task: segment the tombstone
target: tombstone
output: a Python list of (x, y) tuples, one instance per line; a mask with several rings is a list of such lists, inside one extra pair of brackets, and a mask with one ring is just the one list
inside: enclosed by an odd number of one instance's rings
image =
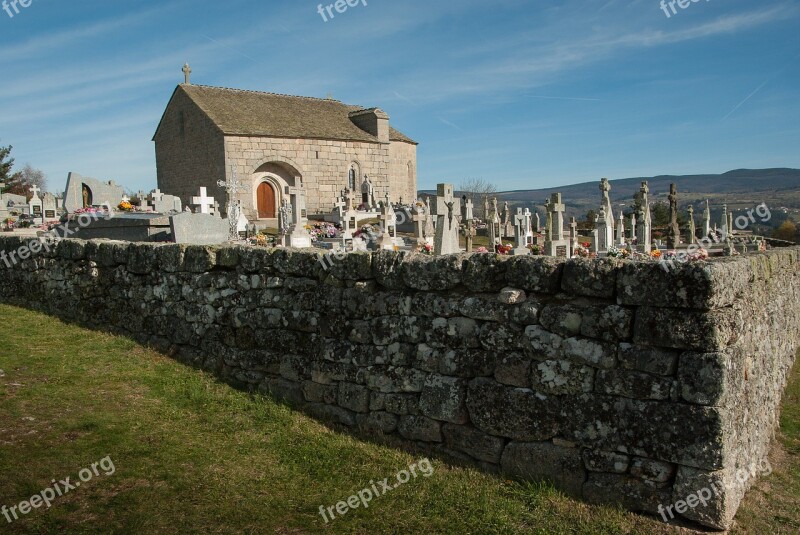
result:
[(639, 204), (639, 211), (637, 217), (638, 224), (636, 238), (637, 236), (637, 248), (640, 252), (648, 254), (651, 252), (652, 243), (651, 240), (651, 226), (652, 222), (648, 196), (649, 192), (648, 182), (644, 181), (636, 198)]
[(292, 211), (291, 232), (288, 237), (289, 247), (300, 248), (308, 248), (312, 246), (311, 236), (306, 228), (307, 220), (307, 215), (305, 199), (305, 191), (301, 183), (301, 187), (286, 187), (286, 193), (290, 198)]
[(149, 194), (147, 204), (155, 212), (159, 213), (180, 212), (182, 211), (182, 203), (180, 197), (164, 194), (158, 189), (156, 189)]
[(497, 199), (493, 197), (492, 202), (492, 207), (488, 219), (490, 244), (493, 249), (502, 242), (500, 227), (500, 220), (498, 212)]
[(240, 237), (244, 233), (246, 238), (250, 224), (249, 220), (247, 218), (244, 214), (243, 210), (239, 209), (238, 211), (238, 215), (236, 229)]
[(461, 197), (463, 202), (462, 211), (462, 221), (464, 226), (464, 230), (466, 246), (466, 252), (473, 252), (474, 237), (476, 236), (476, 230), (474, 221), (473, 206), (473, 201), (466, 196)]
[(689, 222), (688, 221), (687, 244), (691, 245), (696, 243), (696, 231), (694, 215), (694, 207), (690, 205), (687, 210)]
[(706, 201), (703, 217), (704, 218), (703, 225), (703, 238), (707, 238), (711, 233), (711, 213), (708, 199)]
[(731, 235), (733, 235), (737, 232), (734, 226), (734, 217), (733, 210), (730, 210), (728, 214), (728, 230)]
[(43, 224), (44, 220), (43, 207), (42, 201), (38, 195), (40, 189), (35, 184), (29, 188), (32, 196), (28, 204), (28, 212), (33, 218), (35, 224)]
[(722, 222), (721, 231), (724, 240), (729, 234), (728, 217), (727, 204), (723, 204), (723, 208), (721, 218), (721, 224)]
[(69, 213), (73, 213), (77, 209), (102, 206), (107, 205), (115, 208), (124, 194), (124, 189), (116, 184), (112, 181), (104, 182), (91, 178), (82, 176), (71, 171), (68, 176), (63, 206)]
[(381, 232), (377, 244), (378, 250), (395, 250), (396, 226), (396, 215), (393, 207), (389, 201), (389, 195), (387, 193), (381, 207), (381, 213), (380, 217), (381, 223)]
[(550, 209), (551, 203), (550, 197), (544, 203), (546, 214), (546, 220), (545, 235), (546, 241), (552, 240), (553, 236), (553, 215)]
[(630, 221), (629, 240), (629, 244), (631, 245), (635, 243), (637, 239), (637, 231), (636, 227), (637, 225), (636, 212), (632, 212), (630, 217)]
[(517, 208), (516, 214), (514, 218), (514, 238), (515, 242), (514, 247), (511, 252), (512, 255), (517, 256), (522, 256), (527, 255), (530, 253), (526, 243), (526, 217), (521, 208)]
[(514, 238), (516, 235), (514, 217), (512, 216), (508, 202), (504, 202), (502, 222), (501, 233), (501, 237), (506, 238)]
[(199, 195), (191, 198), (191, 204), (198, 207), (195, 211), (198, 213), (207, 214), (211, 215), (215, 206), (215, 199), (207, 195), (207, 187), (199, 187)]
[(626, 245), (625, 228), (625, 221), (624, 214), (620, 211), (619, 219), (616, 230), (616, 245), (623, 247)]
[(436, 233), (434, 243), (435, 255), (441, 255), (458, 253), (461, 251), (459, 240), (459, 229), (460, 199), (454, 196), (454, 187), (450, 184), (438, 184), (437, 188), (436, 221)]
[(526, 226), (525, 227), (525, 241), (526, 245), (532, 245), (534, 242), (534, 232), (532, 228), (532, 221), (533, 219), (532, 214), (529, 208), (525, 208), (523, 212), (525, 219)]
[(425, 235), (425, 226), (427, 215), (423, 207), (419, 206), (414, 206), (412, 218), (414, 225), (414, 229), (415, 245), (419, 247), (426, 245), (428, 242)]
[(538, 212), (539, 211), (535, 212), (535, 227), (534, 232), (538, 234), (541, 230), (541, 224), (540, 217)]
[(434, 215), (430, 205), (430, 199), (431, 198), (427, 197), (425, 203), (426, 206), (425, 211), (426, 216), (425, 220), (424, 235), (427, 241), (430, 245), (434, 245), (435, 237), (436, 233)]
[(611, 188), (609, 180), (606, 177), (601, 179), (600, 189), (602, 193), (601, 208), (605, 210), (607, 220), (611, 227), (612, 235), (609, 243), (613, 242), (613, 228), (615, 219), (614, 217), (613, 210), (610, 199), (610, 194)]
[(369, 178), (365, 173), (364, 180), (361, 186), (362, 200), (362, 204), (366, 206), (367, 212), (376, 208), (376, 204), (374, 192), (374, 186)]
[(609, 248), (614, 247), (613, 234), (613, 227), (608, 219), (605, 208), (601, 208), (595, 222), (595, 229), (597, 232), (596, 252), (607, 252)]
[(58, 221), (60, 218), (58, 207), (58, 201), (52, 193), (45, 193), (42, 200), (44, 222), (51, 222)]
[(280, 236), (280, 242), (282, 246), (289, 247), (289, 241), (288, 237), (291, 230), (291, 224), (293, 216), (291, 204), (285, 197), (281, 202), (281, 206), (278, 212), (278, 228)]
[(680, 243), (680, 231), (678, 221), (678, 198), (677, 185), (673, 183), (670, 186), (669, 203), (670, 201), (670, 219), (667, 237), (667, 247), (670, 249), (676, 249)]
[(545, 244), (545, 254), (556, 257), (569, 258), (571, 253), (569, 240), (564, 240), (564, 215), (566, 208), (562, 202), (561, 193), (553, 193), (547, 204), (549, 219), (551, 226), (548, 239)]
[(571, 257), (575, 255), (575, 251), (579, 244), (578, 241), (578, 226), (576, 218), (572, 217), (570, 221), (569, 227), (570, 231), (570, 255)]
[(173, 241), (179, 244), (202, 245), (215, 245), (227, 242), (230, 237), (230, 230), (228, 222), (221, 218), (208, 214), (195, 214), (188, 211), (170, 216), (157, 215), (156, 217), (168, 218)]

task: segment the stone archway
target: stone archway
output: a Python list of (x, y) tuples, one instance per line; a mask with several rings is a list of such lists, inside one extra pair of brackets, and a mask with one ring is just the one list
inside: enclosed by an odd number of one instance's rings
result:
[(278, 211), (289, 187), (293, 187), (302, 182), (301, 173), (290, 164), (282, 161), (271, 160), (262, 164), (251, 173), (251, 201), (245, 212), (249, 219), (264, 220), (277, 220)]

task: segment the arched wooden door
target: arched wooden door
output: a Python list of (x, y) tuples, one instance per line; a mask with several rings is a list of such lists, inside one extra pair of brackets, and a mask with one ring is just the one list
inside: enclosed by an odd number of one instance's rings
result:
[(271, 219), (276, 217), (276, 206), (275, 191), (269, 183), (263, 182), (258, 186), (257, 193), (257, 199), (258, 217), (261, 219)]

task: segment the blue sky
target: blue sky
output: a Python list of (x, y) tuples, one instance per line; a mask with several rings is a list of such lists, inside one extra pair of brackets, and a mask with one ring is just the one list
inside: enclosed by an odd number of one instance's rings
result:
[(521, 0), (369, 0), (324, 23), (314, 0), (260, 0), (125, 2), (35, 0), (12, 18), (0, 10), (0, 144), (12, 144), (18, 166), (28, 163), (47, 172), (51, 191), (63, 190), (68, 171), (120, 182), (131, 190), (155, 188), (155, 162), (152, 136), (187, 59), (192, 65), (194, 83), (322, 97), (329, 93), (346, 103), (380, 107), (390, 114), (393, 125), (419, 142), (420, 189), (477, 176), (494, 182), (501, 190), (539, 188), (608, 178), (722, 172), (735, 168), (800, 167), (800, 2), (781, 0), (701, 0), (667, 17), (656, 0), (525, 1)]

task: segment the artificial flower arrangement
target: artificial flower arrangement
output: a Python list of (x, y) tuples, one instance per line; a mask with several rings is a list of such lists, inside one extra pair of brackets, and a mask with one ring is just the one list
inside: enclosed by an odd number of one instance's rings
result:
[(482, 246), (480, 247), (479, 247), (474, 251), (477, 253), (487, 253), (489, 252), (487, 248)]
[(512, 251), (513, 247), (514, 246), (510, 245), (501, 244), (497, 246), (497, 253), (503, 255), (507, 255)]
[(631, 255), (630, 251), (626, 248), (611, 247), (608, 249), (607, 256), (609, 257), (626, 259), (630, 257)]
[(528, 248), (531, 252), (532, 255), (540, 255), (544, 254), (544, 250), (543, 247), (537, 244), (530, 244), (529, 243)]
[(339, 231), (338, 227), (332, 223), (323, 222), (325, 223), (316, 223), (312, 226), (307, 226), (313, 242), (316, 242), (322, 239), (329, 238), (337, 238)]
[(128, 201), (123, 201), (118, 204), (117, 208), (121, 211), (126, 212), (130, 212), (134, 210), (134, 206)]
[(657, 248), (653, 250), (652, 250), (650, 254), (650, 256), (654, 259), (659, 259), (663, 256), (662, 251), (661, 251)]
[(434, 246), (428, 243), (426, 243), (421, 245), (417, 248), (417, 252), (427, 255), (433, 255), (434, 253)]

